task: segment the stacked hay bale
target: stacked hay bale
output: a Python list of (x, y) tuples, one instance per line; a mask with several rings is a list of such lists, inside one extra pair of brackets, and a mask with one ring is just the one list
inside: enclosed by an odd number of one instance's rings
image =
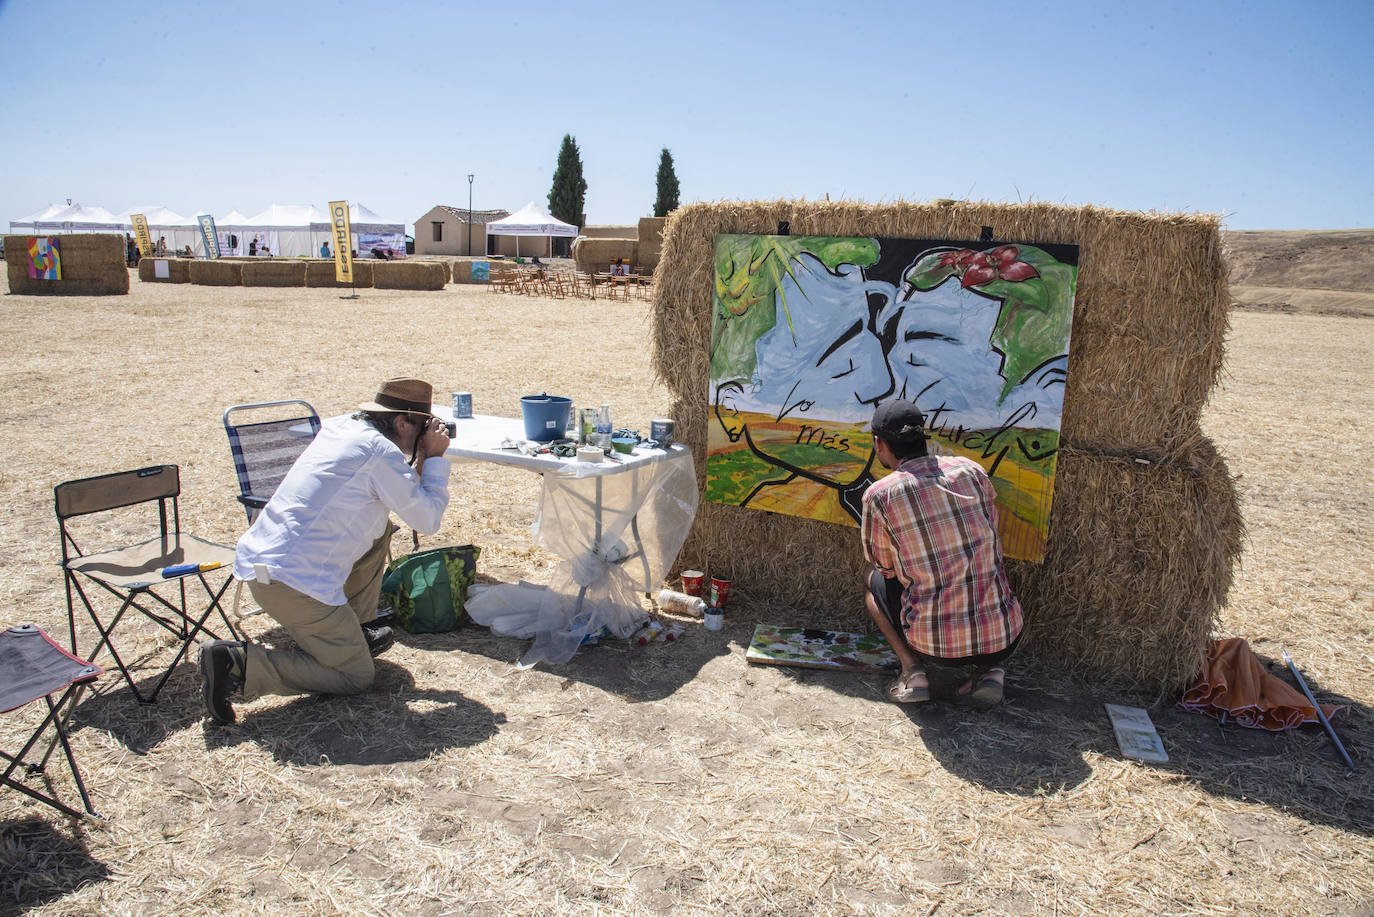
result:
[[(185, 259), (145, 256), (139, 261), (138, 269), (140, 282), (177, 283), (190, 283), (190, 261)], [(157, 277), (157, 267), (158, 263), (166, 263), (168, 277)]]
[(243, 284), (243, 262), (235, 260), (212, 259), (190, 261), (189, 266), (189, 279), (192, 284), (220, 286), (238, 286)]
[(446, 278), (443, 266), (437, 262), (407, 261), (378, 261), (373, 264), (373, 285), (379, 289), (392, 289), (429, 291), (442, 290), (446, 284)]
[(307, 263), (305, 285), (309, 287), (323, 287), (334, 288), (371, 287), (373, 282), (372, 263), (368, 261), (353, 260), (352, 265), (353, 283), (338, 282), (336, 278), (336, 263), (332, 260), (312, 260)]
[[(653, 362), (673, 395), (678, 440), (693, 444), (699, 477), (704, 481), (713, 282), (713, 239), (719, 233), (772, 233), (785, 220), (795, 235), (816, 235), (975, 240), (990, 225), (997, 240), (1077, 244), (1081, 250), (1048, 549), (1043, 563), (1008, 561), (1009, 575), (1028, 612), (1025, 645), (1085, 672), (1123, 677), (1154, 690), (1178, 690), (1196, 674), (1240, 552), (1243, 528), (1235, 486), (1225, 462), (1199, 428), (1200, 413), (1223, 365), (1228, 299), (1217, 219), (1201, 215), (1150, 215), (1089, 207), (953, 203), (877, 205), (778, 201), (681, 207), (669, 217), (654, 292)], [(719, 571), (761, 604), (852, 614), (855, 622), (866, 621), (860, 583), (865, 567), (858, 532), (854, 528), (704, 502), (679, 560), (682, 565)]]
[(119, 234), (71, 234), (56, 236), (62, 271), (62, 280), (29, 278), (29, 235), (5, 235), (4, 240), (4, 254), (10, 292), (18, 294), (56, 295), (104, 295), (127, 294), (131, 286), (127, 267), (125, 241)]
[(647, 217), (639, 219), (638, 230), (637, 265), (643, 272), (650, 273), (656, 269), (661, 257), (662, 235), (668, 217)]
[(291, 260), (259, 259), (243, 262), (243, 286), (283, 287), (305, 287), (307, 269), (305, 260)]
[(573, 243), (572, 254), (578, 270), (587, 273), (606, 273), (610, 264), (621, 258), (627, 266), (635, 266), (638, 258), (638, 242), (633, 239), (602, 239), (580, 238)]

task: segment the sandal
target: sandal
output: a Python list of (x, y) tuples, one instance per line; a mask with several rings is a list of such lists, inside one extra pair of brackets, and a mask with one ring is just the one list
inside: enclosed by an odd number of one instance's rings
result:
[(930, 689), (928, 684), (920, 685), (914, 685), (910, 682), (918, 676), (924, 678), (925, 674), (922, 670), (914, 670), (902, 673), (888, 689), (889, 698), (894, 702), (903, 704), (925, 702), (930, 700)]
[(998, 668), (975, 673), (973, 677), (959, 689), (956, 695), (957, 702), (980, 710), (990, 709), (1002, 703), (1004, 695), (1004, 672)]

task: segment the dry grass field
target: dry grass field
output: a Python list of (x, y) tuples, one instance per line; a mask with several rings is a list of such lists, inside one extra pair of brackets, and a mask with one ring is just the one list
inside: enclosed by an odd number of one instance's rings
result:
[[(1337, 726), (1361, 771), (1348, 777), (1319, 726), (1271, 736), (1181, 712), (1173, 702), (1078, 678), (1052, 658), (1018, 658), (1003, 707), (977, 715), (941, 702), (910, 709), (884, 702), (884, 678), (746, 666), (751, 620), (799, 620), (802, 616), (741, 593), (722, 633), (688, 622), (681, 642), (637, 647), (610, 640), (555, 668), (518, 671), (512, 664), (527, 644), (470, 627), (439, 636), (406, 636), (380, 661), (376, 689), (361, 698), (269, 698), (239, 705), (239, 725), (221, 730), (203, 720), (195, 666), (180, 665), (156, 706), (140, 707), (114, 676), (76, 709), (73, 742), (104, 820), (73, 820), (0, 790), (0, 914), (1214, 914), (1374, 914), (1374, 586), (1369, 424), (1374, 415), (1374, 321), (1359, 317), (1236, 311), (1225, 381), (1205, 421), (1240, 480), (1250, 540), (1221, 628), (1272, 660), (1287, 646), (1324, 699), (1348, 705)], [(183, 468), (182, 527), (231, 545), (245, 525), (219, 414), (232, 403), (302, 395), (326, 415), (350, 409), (387, 376), (412, 372), (447, 390), (472, 390), (478, 411), (516, 415), (519, 395), (547, 389), (586, 404), (610, 401), (618, 423), (644, 428), (669, 400), (648, 381), (648, 303), (544, 301), (454, 285), (430, 294), (366, 289), (356, 302), (324, 289), (280, 290), (133, 284), (130, 295), (100, 298), (1, 297), (0, 499), (8, 509), (0, 558), (0, 622), (34, 621), (59, 638), (66, 630), (51, 487), (65, 479), (171, 461)], [(425, 544), (479, 543), (482, 581), (547, 580), (550, 557), (530, 548), (535, 475), (457, 464), (445, 529)], [(1101, 705), (1106, 701), (1148, 705), (1172, 760), (1156, 767), (1122, 758)], [(29, 709), (0, 717), (0, 747), (12, 748)], [(806, 619), (859, 627), (863, 609), (833, 608)], [(134, 628), (144, 654), (159, 647), (152, 631)], [(253, 618), (249, 631), (271, 641), (271, 621)], [(52, 767), (57, 792), (72, 799), (71, 782)]]

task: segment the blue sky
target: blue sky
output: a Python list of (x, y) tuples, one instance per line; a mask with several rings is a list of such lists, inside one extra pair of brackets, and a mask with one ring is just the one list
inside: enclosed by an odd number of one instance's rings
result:
[(545, 206), (561, 137), (575, 135), (584, 165), (589, 223), (626, 223), (651, 213), (660, 148), (671, 149), (685, 202), (787, 198), (1035, 200), (1147, 210), (1220, 212), (1231, 230), (1374, 227), (1374, 2), (1018, 3), (789, 2), (569, 3), (258, 2), (159, 4), (0, 0), (0, 225), (67, 198), (112, 210), (161, 204), (181, 213), (257, 212), (270, 204), (358, 200), (388, 218), (412, 222), (437, 202), (467, 207), (470, 172), (475, 208), (517, 209), (531, 199)]

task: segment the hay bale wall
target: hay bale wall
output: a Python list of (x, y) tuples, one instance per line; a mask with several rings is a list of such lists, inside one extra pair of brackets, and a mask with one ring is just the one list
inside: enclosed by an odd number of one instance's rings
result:
[(345, 288), (359, 287), (372, 287), (372, 262), (354, 260), (353, 265), (354, 283), (342, 283), (336, 280), (336, 263), (332, 260), (312, 260), (307, 262), (305, 285), (309, 287)]
[(373, 286), (379, 289), (392, 289), (426, 291), (442, 290), (446, 284), (445, 274), (443, 266), (435, 262), (405, 261), (379, 261), (373, 264)]
[[(138, 273), (140, 282), (173, 283), (190, 283), (189, 261), (187, 259), (165, 258), (146, 256), (141, 259), (138, 266)], [(160, 278), (155, 276), (156, 266), (157, 261), (165, 261), (168, 265), (168, 277)]]
[(260, 259), (243, 262), (243, 286), (284, 287), (304, 287), (306, 282), (307, 262), (302, 259)]
[(606, 273), (610, 264), (618, 258), (623, 258), (627, 264), (633, 267), (638, 263), (638, 242), (633, 239), (599, 239), (583, 238), (575, 241), (572, 247), (572, 254), (578, 270), (587, 273)]
[(4, 254), (10, 292), (18, 294), (49, 295), (106, 295), (127, 294), (131, 285), (126, 261), (125, 239), (119, 234), (82, 234), (48, 236), (57, 239), (62, 271), (62, 280), (31, 279), (28, 275), (28, 240), (36, 235), (4, 235)]
[(202, 259), (189, 262), (189, 279), (192, 284), (219, 286), (240, 286), (243, 282), (243, 263), (235, 260), (213, 259)]
[(668, 217), (647, 217), (639, 219), (638, 230), (638, 243), (637, 254), (640, 265), (646, 272), (655, 270), (661, 258), (662, 236)]
[[(1203, 215), (1158, 216), (1089, 207), (947, 203), (878, 205), (781, 201), (687, 206), (669, 215), (654, 291), (652, 346), (660, 377), (672, 393), (678, 440), (692, 444), (700, 482), (704, 477), (715, 234), (772, 232), (786, 219), (793, 234), (974, 240), (986, 224), (998, 240), (1080, 245), (1072, 338), (1048, 551), (1043, 564), (1009, 561), (1009, 575), (1028, 612), (1027, 644), (1087, 673), (1121, 676), (1155, 690), (1175, 690), (1195, 674), (1218, 611), (1225, 601), (1243, 532), (1237, 494), (1224, 462), (1199, 428), (1200, 413), (1223, 365), (1228, 300), (1217, 220)], [(857, 529), (704, 502), (678, 563), (726, 575), (759, 608), (786, 606), (804, 614), (841, 615), (866, 623), (860, 577), (865, 568)]]

